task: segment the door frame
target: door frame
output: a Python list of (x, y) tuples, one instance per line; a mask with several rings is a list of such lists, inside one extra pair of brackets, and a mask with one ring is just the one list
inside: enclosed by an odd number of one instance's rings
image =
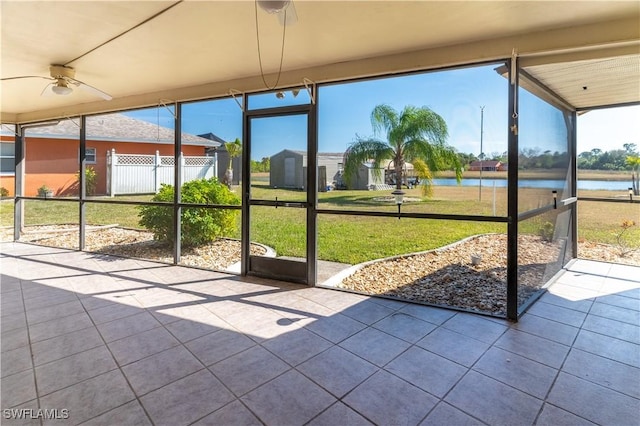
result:
[[(241, 271), (242, 276), (253, 275), (293, 282), (297, 282), (313, 286), (317, 284), (317, 179), (317, 111), (314, 103), (291, 106), (249, 110), (247, 107), (249, 94), (243, 94), (243, 140), (242, 197), (241, 244), (242, 248)], [(292, 115), (307, 115), (307, 171), (305, 187), (306, 191), (306, 201), (298, 203), (278, 201), (251, 200), (251, 144), (250, 127), (251, 119), (281, 117)], [(294, 262), (284, 259), (255, 257), (250, 255), (250, 209), (252, 205), (262, 205), (281, 206), (288, 208), (306, 208), (306, 260), (304, 269), (300, 269), (302, 262)]]

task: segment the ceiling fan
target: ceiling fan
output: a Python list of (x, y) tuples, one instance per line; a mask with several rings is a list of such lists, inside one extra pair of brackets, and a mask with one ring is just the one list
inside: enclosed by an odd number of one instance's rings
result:
[(49, 67), (50, 73), (50, 77), (36, 76), (23, 76), (3, 78), (0, 80), (4, 81), (29, 78), (38, 78), (52, 81), (44, 89), (41, 94), (41, 96), (45, 96), (53, 94), (58, 95), (69, 95), (74, 89), (70, 86), (75, 86), (106, 100), (111, 100), (112, 96), (98, 89), (79, 80), (75, 79), (75, 68), (54, 64)]
[(292, 25), (296, 23), (298, 19), (294, 4), (292, 0), (256, 0), (258, 5), (265, 11), (270, 14), (276, 14), (281, 25)]

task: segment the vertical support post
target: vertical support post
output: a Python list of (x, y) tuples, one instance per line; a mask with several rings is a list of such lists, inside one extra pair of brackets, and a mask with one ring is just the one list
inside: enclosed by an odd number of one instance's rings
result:
[(14, 150), (15, 175), (14, 186), (14, 241), (18, 241), (20, 238), (20, 232), (24, 225), (24, 205), (25, 201), (21, 198), (25, 196), (24, 191), (25, 154), (25, 139), (22, 128), (19, 124), (15, 124), (15, 133), (16, 135), (14, 141), (15, 145)]
[(86, 168), (86, 116), (82, 115), (80, 118), (79, 147), (80, 154), (79, 159), (79, 218), (79, 239), (78, 246), (80, 251), (84, 251), (85, 247), (85, 230), (86, 213), (85, 209), (86, 187), (86, 174), (85, 176)]
[[(572, 111), (572, 128), (570, 146), (570, 150), (571, 168), (570, 172), (571, 180), (571, 197), (577, 197), (577, 111)], [(572, 242), (571, 253), (571, 258), (577, 258), (578, 254), (578, 243), (577, 220), (578, 201), (571, 204), (570, 208), (571, 210), (571, 228), (570, 230)]]
[(509, 113), (508, 156), (508, 210), (507, 267), (507, 318), (517, 322), (518, 314), (518, 300), (517, 296), (518, 288), (518, 178), (518, 88), (519, 84), (518, 77), (518, 61), (516, 56), (510, 63), (509, 94)]
[(481, 114), (481, 119), (480, 128), (481, 126), (480, 135), (480, 163), (479, 186), (479, 202), (483, 201), (482, 200), (482, 183), (483, 161), (484, 157), (483, 148), (483, 124), (484, 110), (485, 106), (480, 106)]
[(217, 152), (214, 152), (213, 168), (212, 177), (217, 177), (218, 175), (218, 156)]
[[(306, 210), (307, 230), (307, 247), (306, 251), (307, 259), (307, 285), (314, 286), (317, 284), (317, 211), (318, 178), (317, 155), (318, 150), (317, 137), (317, 111), (316, 104), (313, 103), (307, 116), (308, 124), (307, 137), (308, 141), (307, 178), (307, 206)], [(315, 83), (311, 90), (315, 91)]]
[[(242, 194), (241, 217), (241, 275), (246, 276), (249, 270), (250, 254), (250, 183), (251, 175), (250, 171), (251, 157), (251, 138), (249, 117), (247, 115), (246, 108), (242, 108), (243, 114), (243, 127), (242, 140), (244, 141), (241, 160), (242, 164), (241, 176), (242, 176), (241, 188)], [(243, 94), (243, 106), (248, 105), (247, 94)]]
[(174, 127), (174, 194), (173, 207), (174, 215), (173, 219), (174, 229), (174, 264), (180, 263), (181, 251), (181, 208), (179, 204), (181, 200), (182, 171), (181, 122), (182, 105), (179, 102), (175, 104)]
[(185, 172), (185, 160), (183, 152), (180, 152), (180, 184), (181, 186), (184, 182)]
[(160, 188), (160, 180), (159, 176), (161, 165), (161, 160), (159, 150), (156, 150), (155, 154), (154, 165), (154, 189), (156, 194), (159, 192)]
[(116, 179), (117, 159), (115, 148), (111, 149), (110, 174), (110, 186), (109, 191), (112, 198), (115, 196), (115, 187), (116, 187), (115, 183)]
[(111, 172), (111, 165), (112, 161), (111, 152), (110, 150), (107, 150), (105, 156), (106, 160), (106, 179), (105, 190), (107, 195), (111, 196), (111, 181), (112, 177)]

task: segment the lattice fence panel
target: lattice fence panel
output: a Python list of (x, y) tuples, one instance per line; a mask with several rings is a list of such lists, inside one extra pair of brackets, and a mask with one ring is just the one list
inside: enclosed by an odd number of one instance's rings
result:
[(117, 154), (117, 161), (118, 165), (155, 165), (155, 156), (151, 155), (124, 154)]
[(217, 160), (213, 157), (185, 157), (185, 165), (188, 166), (211, 166), (215, 164), (215, 160)]

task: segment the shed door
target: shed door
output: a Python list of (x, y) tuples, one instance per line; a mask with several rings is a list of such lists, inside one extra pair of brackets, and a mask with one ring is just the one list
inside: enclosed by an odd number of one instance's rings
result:
[(291, 188), (296, 187), (295, 176), (296, 176), (295, 169), (296, 163), (295, 158), (291, 157), (287, 157), (284, 161), (284, 183), (285, 187)]

